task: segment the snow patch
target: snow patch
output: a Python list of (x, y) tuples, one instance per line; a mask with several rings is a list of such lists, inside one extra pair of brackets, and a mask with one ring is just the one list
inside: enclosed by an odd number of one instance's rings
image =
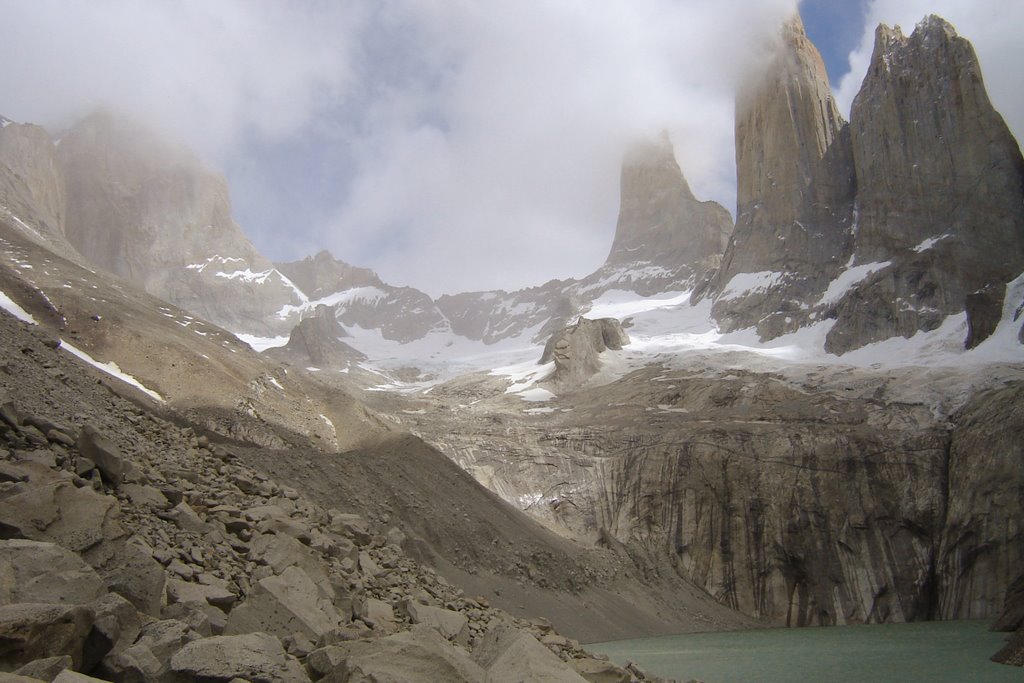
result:
[(264, 284), (271, 275), (275, 272), (273, 268), (265, 271), (254, 272), (249, 267), (244, 270), (240, 270), (229, 272), (218, 272), (214, 273), (215, 277), (231, 280), (239, 280), (247, 283)]
[(882, 270), (892, 264), (889, 260), (884, 262), (875, 262), (852, 267), (848, 265), (847, 269), (838, 275), (836, 279), (831, 282), (819, 301), (817, 305), (830, 305), (839, 301), (854, 287), (872, 274)]
[(38, 323), (33, 316), (7, 296), (4, 292), (0, 291), (0, 307), (15, 317), (24, 322), (35, 325)]
[(145, 386), (137, 379), (131, 375), (122, 371), (116, 363), (112, 362), (103, 363), (96, 360), (88, 354), (65, 341), (61, 340), (60, 348), (64, 349), (81, 360), (129, 385), (138, 389), (158, 402), (164, 402), (164, 398), (158, 393)]
[(945, 234), (931, 237), (924, 240), (919, 244), (913, 248), (913, 252), (920, 253), (929, 249), (942, 240), (953, 237), (953, 233), (947, 233)]
[(524, 401), (533, 402), (546, 402), (556, 397), (551, 391), (538, 387), (534, 387), (520, 392), (517, 392)]
[(289, 340), (289, 336), (266, 337), (262, 337), (254, 335), (235, 332), (234, 335), (240, 340), (246, 343), (254, 350), (258, 352), (262, 352), (270, 348), (274, 348), (283, 346), (287, 344)]
[(753, 273), (739, 273), (732, 277), (720, 295), (718, 300), (729, 300), (768, 290), (780, 283), (785, 274), (769, 271), (761, 271)]
[(664, 309), (670, 309), (689, 303), (691, 291), (673, 292), (668, 292), (655, 297), (638, 298), (635, 293), (623, 290), (609, 290), (593, 301), (589, 311), (585, 315), (591, 319), (608, 318), (614, 318), (621, 319), (646, 312)]

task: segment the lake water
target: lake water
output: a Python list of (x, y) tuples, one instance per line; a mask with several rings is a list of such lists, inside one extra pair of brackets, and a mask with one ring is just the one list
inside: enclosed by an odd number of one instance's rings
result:
[(833, 683), (864, 683), (1009, 682), (1024, 683), (1024, 669), (994, 663), (988, 660), (1005, 642), (1008, 634), (988, 632), (988, 623), (981, 620), (819, 628), (784, 629), (680, 635), (587, 645), (589, 649), (606, 654), (621, 665), (631, 660), (650, 673), (683, 681), (696, 679), (709, 683), (784, 683), (822, 681)]

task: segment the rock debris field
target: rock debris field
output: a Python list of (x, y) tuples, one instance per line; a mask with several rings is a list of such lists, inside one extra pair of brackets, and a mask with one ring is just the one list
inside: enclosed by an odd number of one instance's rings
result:
[(348, 510), (317, 505), (244, 463), (234, 451), (168, 415), (122, 397), (69, 355), (45, 332), (0, 313), (0, 621), (0, 681), (206, 682), (211, 681), (596, 681), (659, 681), (634, 667), (620, 668), (558, 633), (544, 619), (522, 620), (495, 608), (483, 596), (471, 597), (403, 552), (404, 535), (398, 528), (384, 528)]

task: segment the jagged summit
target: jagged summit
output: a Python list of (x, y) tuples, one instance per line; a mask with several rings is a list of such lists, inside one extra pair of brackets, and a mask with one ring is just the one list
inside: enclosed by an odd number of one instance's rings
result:
[(372, 270), (353, 266), (336, 258), (328, 250), (322, 250), (299, 261), (274, 263), (276, 268), (283, 273), (313, 300), (351, 287), (379, 287), (383, 284), (378, 275)]
[[(774, 336), (794, 329), (802, 322), (789, 313), (806, 290), (822, 290), (844, 263), (853, 208), (853, 171), (846, 125), (835, 102), (821, 55), (807, 36), (798, 14), (782, 27), (770, 60), (740, 88), (736, 100), (737, 223), (714, 285), (718, 300), (714, 313), (726, 330), (757, 325), (762, 336)], [(752, 275), (773, 274), (771, 287), (758, 287), (748, 293), (742, 286)]]
[(846, 124), (837, 113), (821, 58), (796, 19), (785, 25), (775, 59), (738, 95), (736, 131), (738, 199), (736, 228), (714, 283), (714, 316), (726, 331), (754, 326), (765, 340), (833, 318), (824, 348), (840, 354), (873, 342), (935, 329), (950, 315), (968, 314), (968, 346), (974, 346), (991, 333), (1001, 314), (1006, 286), (1024, 271), (1024, 174), (1019, 147), (988, 99), (973, 48), (945, 21), (932, 15), (920, 23), (910, 38), (887, 26), (879, 26), (872, 62)]
[(636, 143), (627, 153), (622, 166), (620, 210), (614, 240), (605, 264), (611, 266), (642, 262), (674, 269), (684, 266), (695, 272), (706, 268), (706, 261), (720, 256), (731, 231), (731, 218), (725, 208), (714, 202), (701, 202), (695, 198), (676, 160), (674, 150), (666, 131), (659, 138)]

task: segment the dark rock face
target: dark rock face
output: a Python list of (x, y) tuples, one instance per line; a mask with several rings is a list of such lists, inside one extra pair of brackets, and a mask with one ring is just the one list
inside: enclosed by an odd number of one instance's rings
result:
[(732, 228), (732, 221), (726, 209), (715, 202), (701, 202), (694, 197), (678, 165), (667, 132), (660, 139), (636, 144), (624, 160), (621, 177), (621, 202), (615, 237), (605, 265), (613, 266), (639, 262), (674, 269), (685, 266), (695, 273), (705, 270), (722, 254)]
[(1004, 597), (1020, 571), (1020, 558), (1024, 557), (1024, 533), (1017, 523), (1024, 494), (1024, 445), (1016, 436), (1024, 427), (1024, 387), (1013, 385), (1006, 388), (986, 392), (973, 399), (954, 419), (956, 426), (951, 435), (948, 470), (949, 491), (942, 536), (936, 555), (937, 601), (936, 617), (998, 615), (1004, 607)]
[[(979, 313), (978, 301), (966, 300), (988, 287), (1000, 301), (1006, 284), (1024, 271), (1024, 167), (1019, 146), (989, 101), (973, 47), (943, 20), (931, 15), (908, 37), (886, 26), (879, 26), (871, 66), (852, 108), (850, 124), (858, 186), (855, 258), (858, 264), (890, 260), (895, 265), (881, 278), (864, 288), (863, 294), (873, 300), (876, 331), (863, 332), (860, 317), (841, 310), (827, 348), (840, 353), (863, 343), (934, 328), (944, 316), (960, 312)], [(995, 326), (974, 316), (968, 346), (975, 346), (990, 334)], [(875, 288), (885, 293), (872, 296)]]

